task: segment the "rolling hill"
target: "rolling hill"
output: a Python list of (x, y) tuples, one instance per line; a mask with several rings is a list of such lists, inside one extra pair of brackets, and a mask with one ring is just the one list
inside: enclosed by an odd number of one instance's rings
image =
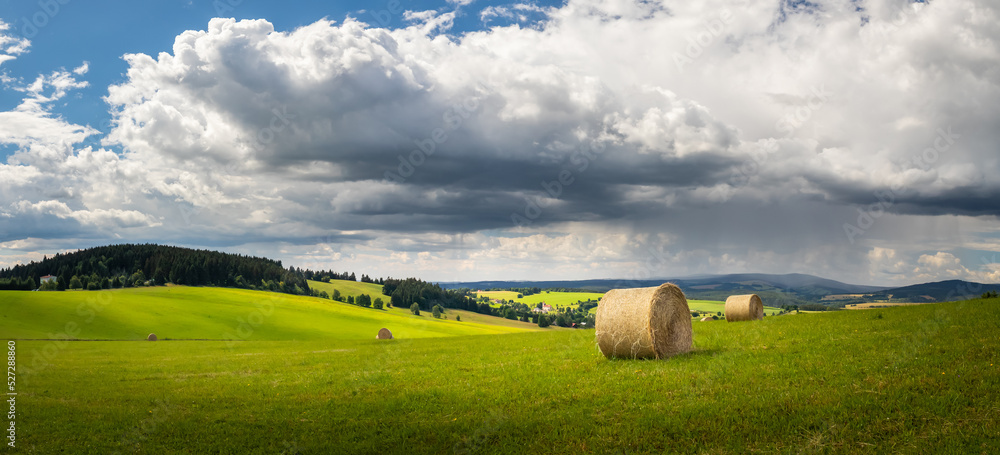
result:
[(342, 295), (356, 297), (362, 294), (368, 295), (374, 298), (380, 297), (387, 301), (389, 298), (382, 293), (383, 286), (378, 284), (361, 282), (346, 280), (331, 280), (328, 282), (309, 280), (308, 283), (311, 289), (319, 291), (325, 291), (332, 296), (334, 290), (339, 290)]
[(448, 314), (466, 314), (462, 322), (446, 319), (435, 319), (429, 315), (416, 316), (406, 313), (359, 307), (326, 299), (269, 292), (223, 288), (168, 286), (95, 291), (38, 292), (0, 291), (0, 339), (61, 339), (142, 340), (151, 332), (163, 339), (198, 339), (239, 341), (258, 340), (293, 340), (370, 339), (382, 327), (388, 327), (397, 338), (412, 338), (513, 333), (539, 329), (531, 324), (514, 325), (488, 323), (500, 319), (449, 309)]

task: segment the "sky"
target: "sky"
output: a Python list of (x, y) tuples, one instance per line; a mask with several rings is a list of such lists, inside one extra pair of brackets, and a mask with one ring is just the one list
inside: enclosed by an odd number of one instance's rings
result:
[(511, 3), (481, 0), (344, 2), (231, 0), (146, 2), (53, 0), (0, 2), (0, 268), (42, 259), (44, 255), (115, 243), (157, 243), (267, 256), (291, 266), (440, 281), (663, 278), (726, 273), (807, 273), (852, 283), (894, 286), (950, 279), (1000, 283), (1000, 5), (991, 0), (671, 1), (581, 0)]

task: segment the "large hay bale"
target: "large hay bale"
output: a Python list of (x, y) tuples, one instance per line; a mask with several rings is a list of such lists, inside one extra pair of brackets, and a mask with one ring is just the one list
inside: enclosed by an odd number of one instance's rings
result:
[(157, 337), (155, 333), (151, 333), (147, 336), (147, 340), (150, 341), (157, 341), (158, 338)]
[(711, 321), (715, 320), (710, 316), (706, 316), (708, 317), (704, 317), (699, 321), (704, 322)]
[(725, 317), (728, 322), (746, 321), (763, 319), (764, 315), (762, 300), (755, 294), (749, 294), (747, 295), (734, 295), (727, 298), (725, 305)]
[(386, 328), (381, 328), (378, 332), (376, 339), (392, 339), (394, 338), (390, 330)]
[(644, 358), (665, 358), (691, 350), (692, 341), (692, 327), (690, 311), (684, 293), (674, 284), (666, 283), (658, 287), (609, 290), (601, 299), (597, 310), (595, 323), (597, 344), (601, 352), (607, 357)]

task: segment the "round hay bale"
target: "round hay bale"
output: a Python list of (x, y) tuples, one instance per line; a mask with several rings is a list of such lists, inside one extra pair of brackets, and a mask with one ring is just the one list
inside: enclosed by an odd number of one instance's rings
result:
[(759, 320), (764, 317), (762, 300), (755, 294), (750, 294), (746, 295), (734, 295), (727, 298), (725, 305), (725, 317), (728, 322)]
[(690, 311), (684, 293), (674, 284), (666, 283), (658, 287), (609, 290), (601, 299), (597, 310), (595, 323), (597, 344), (600, 350), (606, 357), (637, 358), (666, 358), (673, 355), (690, 351), (692, 343), (692, 328)]
[(394, 339), (394, 338), (390, 330), (386, 328), (381, 328), (378, 332), (376, 339)]
[(709, 321), (713, 321), (713, 318), (711, 316), (708, 316), (704, 317), (699, 321), (704, 322)]
[(156, 334), (155, 333), (151, 333), (147, 336), (147, 340), (150, 341), (157, 341), (158, 339)]

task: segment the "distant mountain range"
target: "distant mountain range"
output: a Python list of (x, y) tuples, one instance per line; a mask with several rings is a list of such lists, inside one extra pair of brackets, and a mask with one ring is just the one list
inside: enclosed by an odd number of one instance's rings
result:
[(888, 287), (850, 284), (805, 274), (786, 274), (782, 275), (745, 273), (737, 274), (704, 276), (670, 279), (628, 280), (601, 279), (569, 281), (489, 281), (437, 283), (445, 288), (455, 289), (523, 288), (527, 287), (576, 289), (597, 292), (605, 292), (611, 289), (656, 286), (665, 282), (675, 283), (683, 290), (689, 299), (723, 300), (730, 295), (745, 293), (757, 293), (771, 306), (811, 304), (819, 303), (831, 306), (878, 301), (928, 302), (954, 300), (977, 297), (987, 290), (1000, 289), (1000, 285), (992, 285), (954, 280), (892, 288)]

